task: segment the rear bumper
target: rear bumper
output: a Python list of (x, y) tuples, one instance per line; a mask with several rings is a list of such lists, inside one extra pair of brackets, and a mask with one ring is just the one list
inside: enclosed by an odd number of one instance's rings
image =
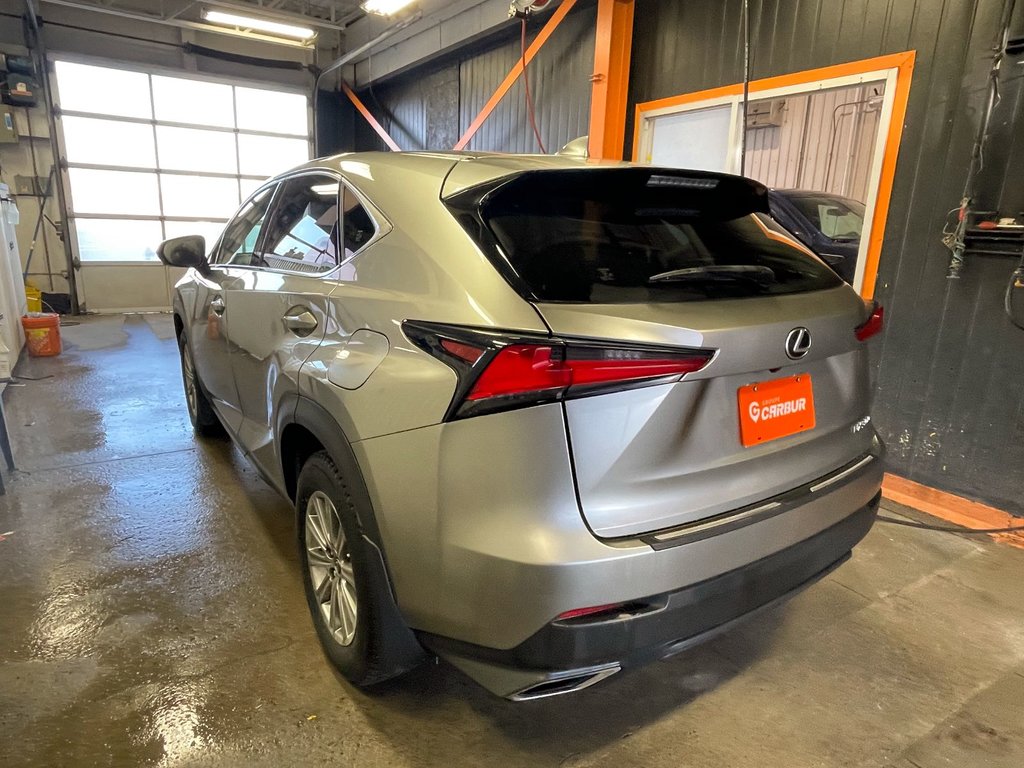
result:
[(421, 633), (423, 643), (497, 694), (518, 700), (575, 691), (625, 668), (665, 658), (715, 636), (745, 618), (785, 600), (823, 577), (849, 557), (850, 551), (870, 530), (876, 515), (881, 493), (840, 521), (806, 539), (746, 565), (674, 591), (638, 600), (632, 612), (551, 622), (523, 642), (511, 649), (495, 649)]

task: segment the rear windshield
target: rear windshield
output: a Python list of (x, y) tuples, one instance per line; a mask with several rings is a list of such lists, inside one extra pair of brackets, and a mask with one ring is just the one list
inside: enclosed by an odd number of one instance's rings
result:
[[(614, 169), (527, 172), (477, 197), (475, 223), (465, 215), (459, 217), (478, 241), (492, 236), (498, 247), (499, 269), (518, 280), (537, 301), (599, 303), (676, 302), (786, 294), (840, 286), (841, 280), (826, 266), (791, 242), (768, 216), (765, 188), (746, 179), (653, 169), (620, 168)], [(448, 203), (468, 214), (464, 198)]]

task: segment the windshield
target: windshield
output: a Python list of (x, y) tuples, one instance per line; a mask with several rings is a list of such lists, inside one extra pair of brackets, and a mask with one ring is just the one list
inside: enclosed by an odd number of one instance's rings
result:
[(826, 237), (839, 242), (855, 242), (859, 241), (863, 226), (864, 214), (864, 206), (859, 202), (846, 198), (823, 194), (821, 195), (802, 195), (790, 196), (791, 201)]
[(781, 232), (765, 214), (764, 187), (741, 178), (629, 168), (576, 171), (548, 171), (525, 173), (485, 195), (479, 205), (477, 228), (460, 218), (478, 241), (490, 234), (500, 247), (500, 256), (538, 301), (621, 303), (673, 302), (775, 295), (833, 287), (841, 283), (832, 271)]

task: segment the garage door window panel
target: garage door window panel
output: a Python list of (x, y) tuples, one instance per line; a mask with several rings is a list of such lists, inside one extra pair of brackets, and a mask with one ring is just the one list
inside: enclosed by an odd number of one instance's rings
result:
[(153, 115), (149, 91), (149, 76), (143, 73), (63, 61), (59, 61), (54, 64), (61, 95), (60, 102), (61, 110), (84, 112), (103, 115), (151, 119)]
[(133, 172), (72, 168), (68, 171), (71, 184), (73, 205), (76, 213), (126, 215), (158, 215), (160, 211), (160, 200), (156, 174), (149, 172)]
[(190, 171), (216, 173), (237, 174), (238, 170), (234, 134), (227, 132), (185, 128), (158, 125), (156, 129), (157, 145), (161, 169), (168, 170)]
[(206, 82), (182, 78), (154, 75), (152, 79), (153, 99), (156, 121), (227, 127), (234, 127), (234, 114), (232, 94), (232, 86), (226, 84)]
[(66, 156), (70, 163), (129, 167), (136, 168), (156, 168), (156, 156), (152, 129), (148, 124), (70, 116), (65, 116), (63, 120), (66, 139)]
[(308, 140), (271, 136), (239, 134), (238, 139), (238, 149), (240, 172), (244, 175), (268, 177), (305, 162), (309, 159)]
[(240, 130), (246, 130), (273, 133), (299, 135), (305, 134), (308, 130), (306, 98), (300, 94), (241, 87), (236, 87), (235, 92), (235, 105), (237, 125)]
[(80, 220), (77, 224), (77, 231), (80, 258), (83, 262), (119, 260), (124, 261), (144, 261), (157, 262), (156, 249), (163, 238), (160, 220), (135, 220), (91, 218)]
[(161, 174), (160, 179), (164, 213), (168, 216), (201, 218), (212, 216), (227, 219), (238, 206), (238, 184), (233, 178), (201, 177), (178, 174)]

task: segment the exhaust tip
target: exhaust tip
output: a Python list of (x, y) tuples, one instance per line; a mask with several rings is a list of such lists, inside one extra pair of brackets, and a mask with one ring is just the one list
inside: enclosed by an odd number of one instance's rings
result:
[(526, 701), (576, 692), (595, 684), (620, 671), (621, 667), (617, 664), (596, 668), (591, 668), (558, 673), (531, 685), (507, 697), (513, 701)]

